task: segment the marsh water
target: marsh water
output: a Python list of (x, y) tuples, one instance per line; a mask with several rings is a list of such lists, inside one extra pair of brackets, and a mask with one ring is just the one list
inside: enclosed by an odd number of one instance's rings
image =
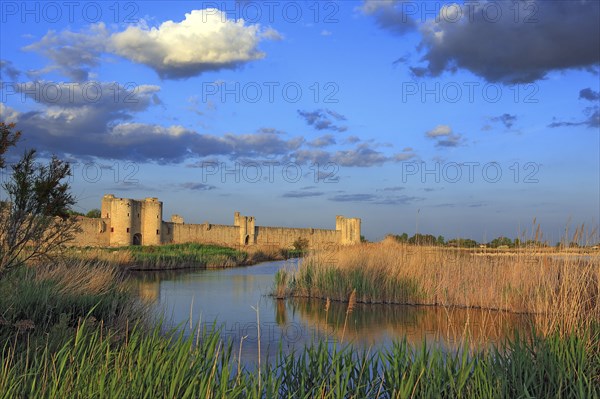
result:
[(232, 340), (236, 355), (242, 340), (242, 360), (247, 363), (256, 361), (258, 353), (258, 324), (260, 327), (261, 359), (273, 358), (281, 348), (285, 352), (301, 349), (318, 338), (325, 339), (330, 343), (339, 342), (350, 343), (361, 348), (379, 348), (389, 346), (394, 341), (406, 338), (409, 343), (416, 345), (437, 345), (450, 350), (466, 340), (473, 345), (494, 343), (514, 334), (515, 330), (527, 331), (528, 325), (526, 317), (507, 313), (468, 309), (445, 309), (441, 307), (373, 304), (357, 304), (346, 319), (347, 304), (333, 302), (327, 311), (324, 300), (295, 299), (277, 300), (270, 296), (276, 271), (283, 267), (293, 271), (298, 267), (299, 260), (264, 262), (253, 266), (226, 269), (143, 272), (133, 274), (131, 278), (142, 300), (149, 304), (157, 320), (162, 319), (164, 329), (178, 328), (192, 335), (197, 325), (206, 326), (209, 330), (215, 325), (220, 329), (222, 337)]

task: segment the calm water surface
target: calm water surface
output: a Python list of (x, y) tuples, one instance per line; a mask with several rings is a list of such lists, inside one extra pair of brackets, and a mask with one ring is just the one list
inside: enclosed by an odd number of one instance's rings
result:
[(214, 322), (221, 330), (221, 335), (232, 340), (237, 355), (240, 340), (245, 337), (242, 348), (242, 360), (248, 363), (257, 359), (257, 314), (253, 307), (259, 310), (261, 337), (261, 356), (273, 358), (280, 346), (286, 352), (310, 344), (316, 337), (325, 338), (331, 343), (342, 340), (364, 348), (389, 346), (394, 340), (405, 338), (417, 346), (425, 342), (451, 349), (468, 337), (470, 342), (477, 343), (496, 342), (518, 330), (527, 330), (526, 317), (497, 312), (417, 306), (358, 304), (349, 315), (346, 323), (346, 304), (332, 302), (329, 311), (325, 311), (325, 302), (321, 300), (296, 299), (278, 300), (269, 296), (273, 286), (274, 273), (282, 267), (294, 270), (298, 267), (298, 260), (261, 263), (253, 266), (227, 269), (136, 273), (132, 277), (141, 298), (150, 304), (156, 317), (165, 319), (165, 328), (180, 327), (191, 333), (197, 323), (212, 327)]

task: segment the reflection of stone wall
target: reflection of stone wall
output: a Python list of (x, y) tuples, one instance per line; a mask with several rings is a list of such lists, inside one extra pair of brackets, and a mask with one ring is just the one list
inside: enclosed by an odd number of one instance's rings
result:
[(138, 294), (141, 299), (146, 303), (153, 303), (159, 298), (160, 294), (160, 282), (138, 281)]
[(285, 248), (291, 248), (298, 238), (307, 239), (310, 248), (340, 244), (344, 245), (360, 243), (361, 219), (336, 216), (336, 230), (304, 228), (293, 228), (256, 226), (256, 219), (251, 216), (242, 216), (239, 212), (235, 212), (233, 226), (206, 223), (202, 224), (186, 224), (181, 216), (173, 215), (170, 222), (162, 222), (162, 203), (156, 198), (147, 198), (143, 200), (136, 200), (125, 198), (117, 198), (109, 193), (102, 198), (101, 219), (80, 218), (81, 233), (77, 235), (74, 244), (84, 246), (123, 246), (136, 244), (143, 245), (155, 245), (175, 243), (210, 243), (232, 247), (249, 246), (257, 244)]

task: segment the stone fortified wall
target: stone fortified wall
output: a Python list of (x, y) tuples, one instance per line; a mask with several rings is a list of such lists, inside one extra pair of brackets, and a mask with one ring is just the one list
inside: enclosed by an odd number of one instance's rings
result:
[(83, 246), (107, 246), (152, 245), (184, 243), (209, 243), (233, 247), (257, 245), (270, 245), (289, 249), (298, 238), (306, 239), (310, 247), (339, 244), (348, 245), (360, 242), (361, 220), (357, 218), (348, 218), (336, 215), (336, 230), (305, 228), (292, 228), (257, 226), (255, 218), (251, 216), (243, 216), (238, 212), (234, 212), (234, 225), (202, 224), (186, 224), (181, 216), (174, 214), (169, 222), (162, 221), (162, 202), (155, 198), (147, 198), (143, 200), (136, 200), (125, 198), (118, 198), (111, 194), (107, 194), (102, 199), (101, 218), (94, 219), (83, 217), (79, 218), (81, 232), (75, 237), (74, 245)]

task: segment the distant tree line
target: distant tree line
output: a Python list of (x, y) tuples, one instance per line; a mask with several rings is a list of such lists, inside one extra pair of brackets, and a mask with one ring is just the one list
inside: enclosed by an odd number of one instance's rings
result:
[(518, 238), (512, 239), (502, 236), (496, 238), (487, 243), (480, 243), (472, 239), (466, 238), (454, 238), (446, 241), (442, 235), (436, 236), (429, 234), (423, 234), (417, 233), (410, 237), (407, 233), (403, 233), (400, 235), (389, 235), (399, 242), (413, 245), (434, 246), (440, 246), (464, 248), (472, 248), (484, 245), (490, 248), (512, 248), (535, 247), (548, 247), (549, 243), (535, 240), (522, 240)]
[(70, 209), (69, 211), (68, 209), (68, 214), (72, 216), (82, 216), (90, 218), (100, 218), (101, 216), (101, 211), (98, 209), (93, 209), (84, 214), (84, 213), (76, 211), (72, 209)]

